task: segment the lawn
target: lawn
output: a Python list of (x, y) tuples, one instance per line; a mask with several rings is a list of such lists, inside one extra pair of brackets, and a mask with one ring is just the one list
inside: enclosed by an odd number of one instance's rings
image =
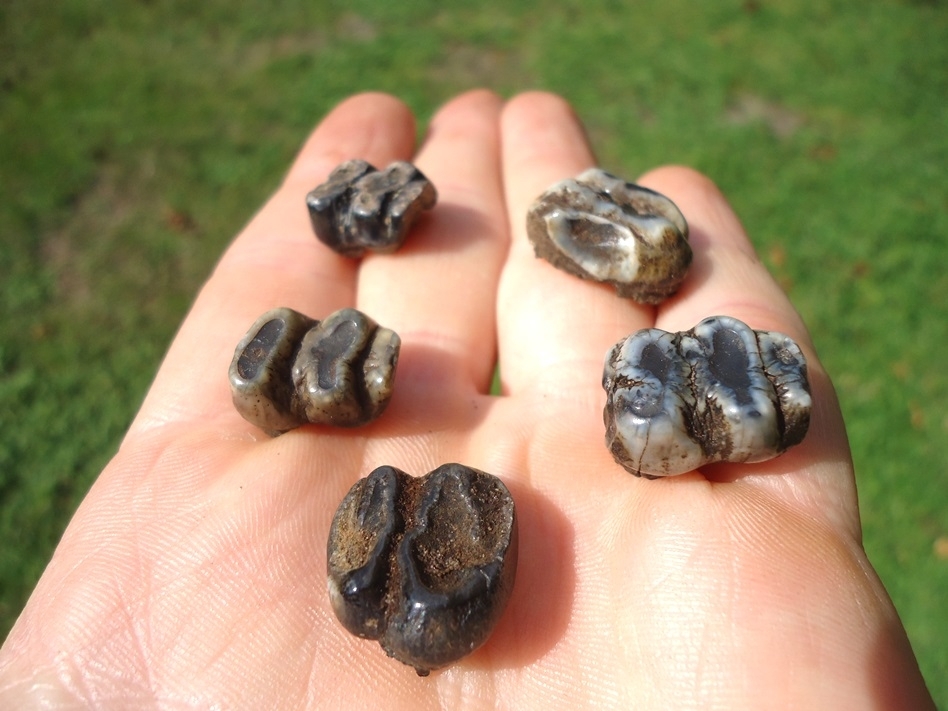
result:
[(0, 280), (4, 308), (0, 345), (0, 639), (13, 623), (76, 505), (119, 443), (184, 312), (223, 248), (275, 186), (307, 132), (334, 103), (357, 90), (380, 89), (402, 96), (423, 119), (458, 90), (485, 84), (506, 95), (528, 87), (555, 90), (571, 100), (586, 123), (603, 167), (628, 176), (667, 161), (691, 164), (713, 177), (733, 200), (764, 260), (799, 307), (840, 393), (856, 462), (866, 546), (908, 629), (927, 680), (940, 705), (948, 709), (948, 604), (948, 381), (944, 355), (948, 342), (948, 9), (942, 0), (780, 0), (726, 0), (721, 2), (566, 0), (555, 3), (491, 0), (452, 10), (435, 1), (235, 1), (5, 0), (0, 6)]

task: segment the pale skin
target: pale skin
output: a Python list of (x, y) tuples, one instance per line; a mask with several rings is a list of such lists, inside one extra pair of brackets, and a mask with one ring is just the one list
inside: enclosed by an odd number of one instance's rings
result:
[[(578, 120), (563, 99), (532, 92), (507, 101), (479, 90), (456, 97), (438, 112), (417, 149), (414, 118), (401, 102), (379, 93), (354, 96), (330, 112), (306, 143), (284, 183), (228, 249), (184, 323), (123, 443), (81, 506), (0, 654), (0, 708), (55, 708), (438, 709), (934, 709), (902, 626), (863, 549), (850, 451), (836, 397), (798, 314), (759, 261), (738, 219), (710, 180), (684, 167), (661, 167), (638, 180), (676, 201), (690, 223), (695, 264), (679, 294), (655, 309), (619, 299), (610, 287), (583, 282), (534, 258), (524, 230), (529, 203), (548, 186), (596, 164)], [(499, 475), (514, 493), (520, 524), (520, 562), (511, 603), (490, 640), (465, 660), (425, 678), (386, 656), (377, 644), (349, 636), (333, 617), (326, 591), (325, 546), (332, 513), (350, 486), (378, 465), (390, 464), (417, 475), (454, 460)], [(714, 466), (663, 481), (634, 478), (615, 463), (603, 443), (601, 376), (604, 354), (614, 343), (639, 328), (687, 329), (714, 313), (732, 315), (759, 329), (779, 330), (798, 340), (807, 356), (815, 406), (809, 434), (801, 445), (767, 464)], [(362, 429), (342, 430), (309, 425), (272, 440), (240, 418), (231, 404), (226, 373), (236, 342), (263, 310), (286, 305), (318, 318), (352, 305), (399, 333), (403, 342), (394, 397), (383, 417)], [(440, 198), (397, 254), (350, 260), (332, 253), (312, 236), (303, 197), (341, 161), (352, 157), (383, 166), (396, 159), (411, 159), (436, 184)], [(488, 394), (496, 363), (502, 375), (502, 395)]]

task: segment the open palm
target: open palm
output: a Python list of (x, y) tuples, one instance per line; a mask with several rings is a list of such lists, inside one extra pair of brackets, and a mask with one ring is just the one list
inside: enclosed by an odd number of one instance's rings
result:
[[(695, 264), (680, 293), (657, 309), (618, 299), (611, 288), (580, 281), (535, 258), (525, 235), (526, 207), (547, 186), (595, 164), (581, 127), (563, 100), (535, 92), (504, 103), (488, 92), (471, 92), (451, 101), (436, 115), (416, 155), (414, 119), (404, 105), (386, 95), (359, 95), (338, 106), (312, 135), (281, 188), (227, 251), (181, 329), (128, 436), (85, 500), (0, 655), (0, 705), (4, 708), (361, 708), (916, 709), (932, 707), (901, 624), (862, 550), (853, 472), (839, 407), (798, 315), (759, 262), (736, 217), (709, 180), (685, 168), (660, 168), (639, 181), (672, 197), (689, 220)], [(326, 592), (325, 547), (332, 514), (352, 482), (385, 463), (417, 475), (454, 460), (502, 477), (518, 505), (521, 561), (511, 602), (492, 638), (469, 658), (425, 678), (386, 656), (378, 645), (349, 636), (334, 618)], [(714, 313), (735, 316), (757, 329), (781, 330), (799, 341), (809, 360), (815, 412), (804, 444), (764, 465), (721, 465), (658, 481), (633, 478), (614, 463), (603, 442), (601, 374), (604, 354), (614, 343), (641, 327), (684, 330)], [(348, 431), (308, 425), (272, 440), (240, 418), (230, 402), (226, 373), (236, 342), (261, 312), (285, 305), (318, 318), (352, 305), (399, 333), (403, 342), (394, 396), (386, 414), (369, 426)], [(411, 158), (439, 189), (439, 205), (419, 222), (400, 253), (352, 261), (330, 252), (311, 233), (303, 198), (338, 162), (361, 157), (378, 166)], [(502, 395), (488, 395), (497, 363), (502, 375)]]

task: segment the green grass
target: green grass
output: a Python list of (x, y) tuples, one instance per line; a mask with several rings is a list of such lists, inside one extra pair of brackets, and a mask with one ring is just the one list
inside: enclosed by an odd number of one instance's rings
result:
[(731, 197), (766, 261), (803, 314), (840, 393), (856, 461), (867, 549), (900, 611), (935, 699), (948, 709), (948, 605), (948, 426), (945, 351), (948, 341), (948, 41), (948, 9), (940, 0), (728, 1), (723, 2), (564, 0), (555, 4), (490, 0), (462, 9), (444, 9), (440, 2), (348, 2), (174, 1), (6, 0), (0, 7), (0, 280), (4, 308), (0, 346), (0, 637), (12, 624), (77, 503), (118, 444), (183, 314), (223, 247), (276, 185), (307, 131), (335, 102), (360, 89), (383, 89), (401, 96), (423, 117), (458, 90), (485, 84), (505, 94), (539, 86), (570, 98), (587, 123), (603, 166), (629, 176), (662, 162), (686, 162), (710, 174)]

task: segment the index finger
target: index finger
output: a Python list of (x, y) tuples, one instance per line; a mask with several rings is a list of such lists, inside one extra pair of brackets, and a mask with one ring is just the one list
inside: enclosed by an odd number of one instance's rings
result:
[(288, 306), (316, 318), (353, 303), (357, 262), (337, 255), (314, 237), (305, 205), (306, 193), (324, 180), (335, 166), (348, 159), (361, 158), (382, 168), (393, 160), (410, 158), (414, 146), (415, 124), (411, 112), (401, 101), (384, 94), (360, 94), (341, 103), (326, 116), (305, 144), (282, 185), (226, 251), (178, 333), (128, 434), (172, 421), (215, 418), (223, 413), (238, 417), (232, 406), (226, 373), (238, 340), (260, 314), (274, 307)]

